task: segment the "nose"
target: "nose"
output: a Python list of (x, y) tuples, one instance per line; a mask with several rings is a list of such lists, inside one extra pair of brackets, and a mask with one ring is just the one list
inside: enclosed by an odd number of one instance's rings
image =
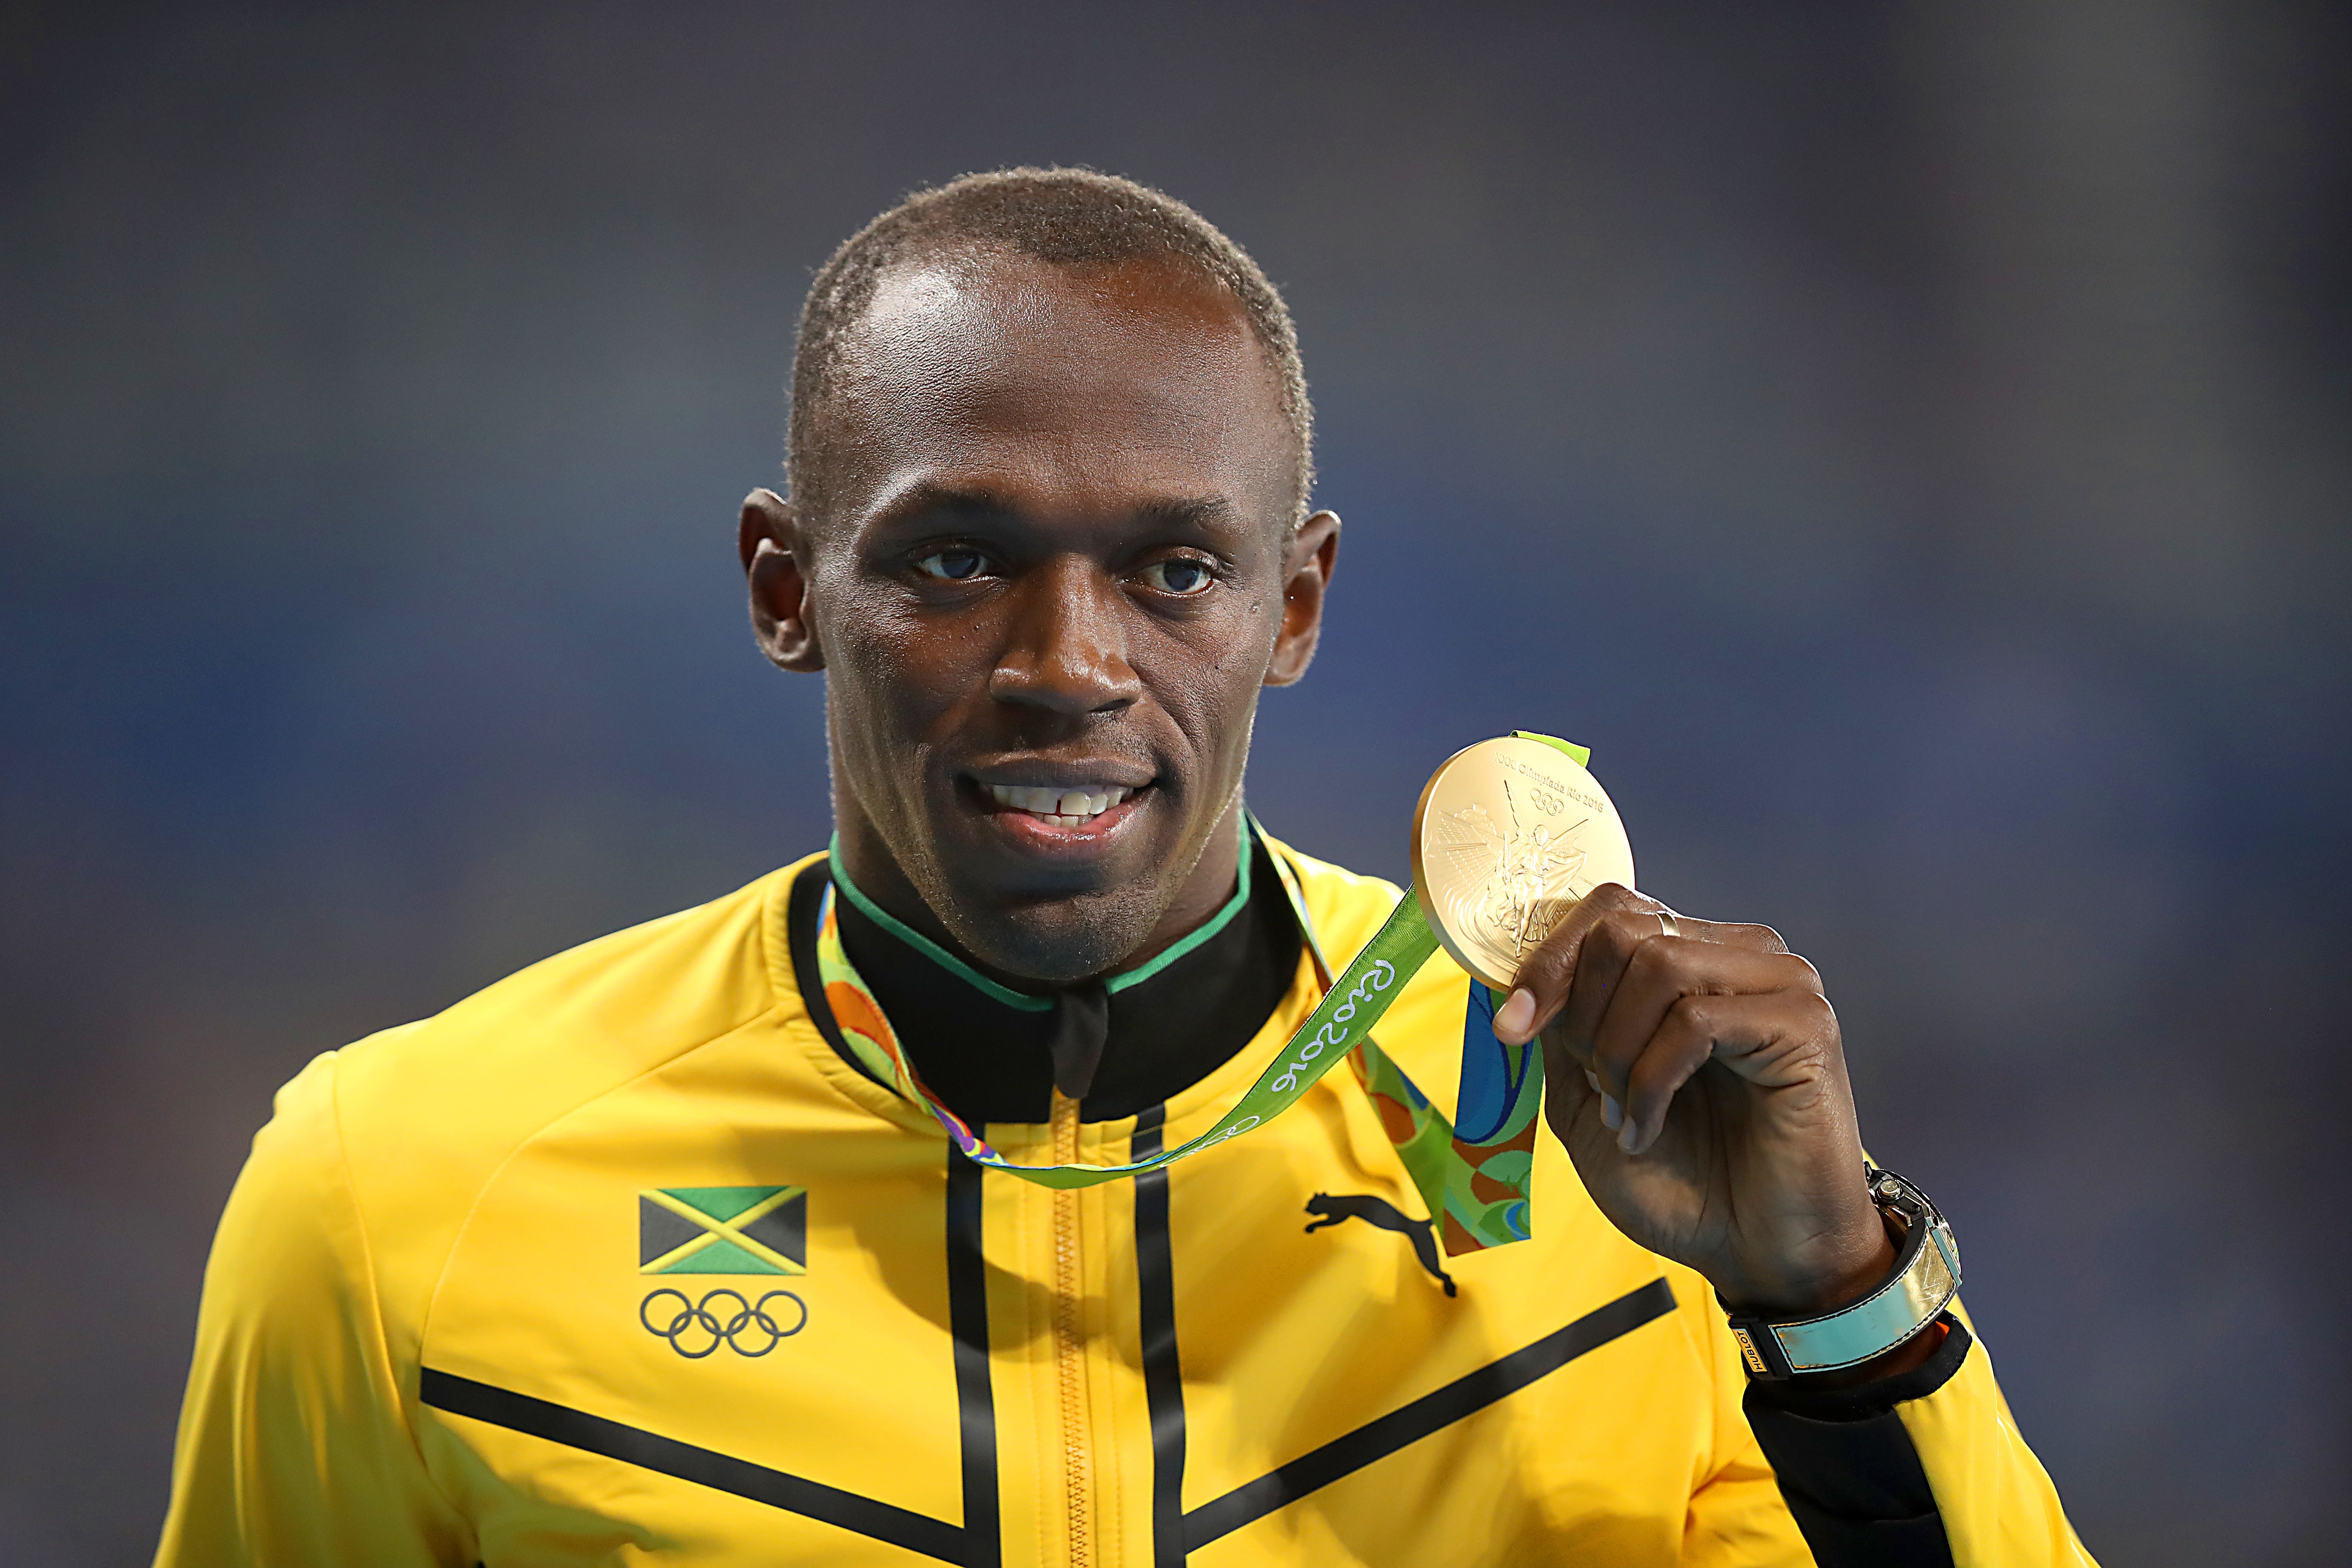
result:
[(1140, 679), (1127, 660), (1124, 619), (1129, 605), (1121, 586), (1094, 562), (1066, 555), (1024, 574), (1016, 584), (1006, 643), (990, 677), (989, 692), (1000, 702), (1071, 716), (1118, 711), (1134, 703), (1141, 694)]

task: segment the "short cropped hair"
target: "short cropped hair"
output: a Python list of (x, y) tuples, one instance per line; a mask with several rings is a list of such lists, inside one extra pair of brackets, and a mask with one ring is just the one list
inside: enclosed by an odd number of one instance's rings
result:
[(817, 272), (802, 310), (793, 370), (787, 468), (794, 501), (811, 513), (821, 511), (830, 500), (818, 434), (825, 404), (833, 396), (845, 339), (869, 306), (880, 280), (893, 268), (955, 249), (1000, 247), (1067, 268), (1149, 260), (1174, 262), (1231, 292), (1281, 382), (1281, 404), (1296, 443), (1294, 529), (1306, 518), (1312, 480), (1312, 414), (1293, 321), (1281, 295), (1244, 250), (1186, 204), (1133, 181), (1083, 169), (1020, 167), (969, 175), (911, 195), (849, 237)]

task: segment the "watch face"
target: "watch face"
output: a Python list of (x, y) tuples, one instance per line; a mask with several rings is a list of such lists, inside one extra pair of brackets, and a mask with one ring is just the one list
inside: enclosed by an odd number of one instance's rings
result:
[(1493, 989), (1508, 989), (1522, 962), (1585, 897), (1603, 883), (1635, 885), (1632, 850), (1617, 810), (1591, 773), (1561, 751), (1540, 742), (1512, 736), (1482, 742), (1456, 753), (1436, 771), (1423, 792), (1412, 824), (1411, 855), (1416, 892), (1424, 915), (1448, 952), (1475, 977)]

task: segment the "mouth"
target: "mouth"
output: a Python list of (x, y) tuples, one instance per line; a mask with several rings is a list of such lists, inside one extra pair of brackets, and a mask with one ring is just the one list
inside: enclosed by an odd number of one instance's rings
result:
[(966, 798), (1021, 852), (1061, 858), (1076, 855), (1087, 859), (1124, 838), (1121, 830), (1157, 793), (1155, 783), (1128, 784), (1074, 772), (1069, 777), (1033, 773), (1027, 776), (1038, 782), (1002, 783), (965, 775)]

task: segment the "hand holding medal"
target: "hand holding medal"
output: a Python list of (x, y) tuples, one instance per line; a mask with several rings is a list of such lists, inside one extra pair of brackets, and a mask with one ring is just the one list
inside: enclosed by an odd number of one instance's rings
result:
[(1539, 1044), (1550, 1073), (1544, 1113), (1604, 1215), (1642, 1246), (1697, 1268), (1727, 1300), (1761, 1310), (1802, 1310), (1852, 1299), (1885, 1275), (1893, 1249), (1860, 1176), (1864, 1164), (1836, 1020), (1815, 970), (1768, 927), (1688, 920), (1633, 889), (1632, 852), (1613, 806), (1566, 743), (1523, 734), (1471, 747), (1440, 769), (1424, 792), (1414, 825), (1415, 891), (1432, 926), (1462, 966), (1502, 994), (1493, 1029), (1503, 1048)]
[[(1461, 966), (1505, 997), (1493, 1019), (1499, 1051), (1539, 1046), (1549, 1069), (1545, 1115), (1605, 1216), (1639, 1244), (1699, 1269), (1727, 1300), (1755, 1310), (1806, 1311), (1854, 1300), (1885, 1277), (1894, 1249), (1861, 1179), (1864, 1162), (1836, 1020), (1813, 968), (1768, 927), (1686, 920), (1634, 889), (1633, 855), (1615, 807), (1568, 743), (1523, 732), (1470, 747), (1440, 768), (1424, 790), (1413, 823), (1414, 893), (1428, 922)], [(1469, 1120), (1478, 1062), (1466, 1036), (1462, 1120)]]

